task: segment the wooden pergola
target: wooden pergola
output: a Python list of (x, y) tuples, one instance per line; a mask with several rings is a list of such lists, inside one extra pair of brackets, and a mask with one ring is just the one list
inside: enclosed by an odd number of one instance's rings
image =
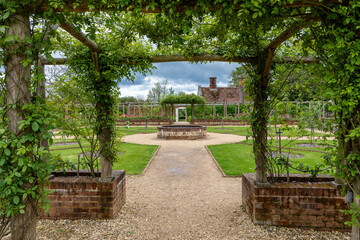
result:
[[(31, 65), (24, 66), (23, 62), (26, 58), (25, 53), (15, 53), (19, 46), (15, 44), (9, 48), (8, 60), (6, 64), (6, 81), (8, 92), (7, 102), (9, 105), (17, 103), (20, 106), (30, 102), (29, 80), (31, 75)], [(264, 49), (265, 58), (262, 61), (263, 66), (261, 78), (262, 82), (258, 89), (266, 89), (269, 81), (270, 68), (274, 61), (275, 51), (282, 43), (290, 38), (296, 33), (311, 23), (309, 18), (308, 21), (302, 21), (285, 30), (273, 39)], [(29, 203), (25, 210), (25, 214), (17, 216), (12, 225), (12, 239), (35, 239), (35, 224), (36, 220), (35, 207), (35, 203)], [(60, 7), (52, 9), (55, 12), (74, 12), (103, 11), (129, 11), (133, 10), (132, 5), (135, 1), (130, 1), (126, 6), (120, 6), (117, 1), (108, 1), (108, 4), (95, 4), (94, 8), (89, 8), (89, 1), (85, 0), (76, 1), (76, 5), (71, 1), (67, 1)], [(152, 62), (195, 61), (216, 61), (246, 63), (253, 63), (257, 64), (260, 60), (256, 57), (252, 58), (246, 57), (234, 57), (230, 58), (219, 55), (203, 54), (205, 55), (195, 55), (191, 57), (186, 57), (178, 55), (172, 56), (154, 56), (149, 59)], [(7, 34), (15, 35), (20, 41), (31, 37), (30, 26), (30, 13), (19, 10), (9, 17)], [(254, 145), (259, 145), (261, 148), (255, 149), (256, 161), (256, 180), (258, 184), (267, 184), (265, 161), (266, 163), (264, 144), (266, 133), (266, 129), (261, 127), (256, 138), (254, 140)], [(95, 42), (88, 38), (83, 32), (76, 31), (75, 26), (68, 22), (63, 22), (59, 26), (81, 42), (91, 50), (93, 63), (95, 68), (100, 72), (99, 61), (99, 54), (102, 50)], [(9, 125), (9, 129), (16, 134), (21, 134), (18, 124), (19, 121), (23, 120), (20, 111), (21, 108), (13, 108), (8, 111)], [(107, 182), (112, 176), (112, 166), (111, 161), (106, 154), (101, 154), (101, 179)], [(306, 1), (294, 1), (283, 5), (282, 7), (296, 8), (299, 7), (317, 7), (320, 1), (314, 0)], [(49, 8), (48, 1), (42, 0), (33, 2), (25, 7), (32, 12), (40, 12), (45, 11)], [(281, 57), (283, 58), (275, 63), (297, 63), (300, 61), (307, 63), (319, 62), (319, 59), (311, 57), (301, 58)], [(158, 5), (154, 8), (146, 7), (153, 1), (144, 1), (140, 11), (146, 13), (159, 13), (170, 10), (162, 5)], [(109, 129), (104, 128), (99, 131), (100, 150), (110, 141)], [(184, 11), (195, 8), (196, 1), (179, 1), (176, 6), (176, 11)], [(265, 93), (262, 93), (254, 99), (254, 108), (262, 108), (262, 99), (266, 99)], [(42, 70), (44, 65), (51, 65), (52, 63), (45, 58), (41, 58), (39, 64)], [(260, 116), (257, 125), (262, 126), (266, 121), (265, 116)], [(67, 60), (63, 58), (56, 59), (56, 64), (66, 64)], [(347, 4), (342, 1), (332, 0), (331, 2), (337, 4)], [(45, 98), (44, 83), (41, 88), (41, 95)], [(235, 5), (233, 10), (239, 10), (240, 6)], [(109, 114), (105, 111), (99, 111), (100, 114)], [(54, 25), (51, 29), (57, 29), (58, 25)], [(105, 103), (99, 103), (99, 108)]]

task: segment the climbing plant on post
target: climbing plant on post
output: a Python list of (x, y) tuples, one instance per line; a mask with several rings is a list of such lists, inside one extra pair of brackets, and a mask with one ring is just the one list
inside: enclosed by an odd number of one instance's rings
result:
[[(12, 134), (19, 136), (23, 135), (30, 129), (19, 129), (19, 122), (25, 119), (22, 110), (25, 105), (30, 103), (31, 93), (29, 89), (30, 87), (31, 65), (24, 66), (23, 62), (29, 59), (24, 51), (28, 46), (27, 40), (31, 38), (29, 15), (20, 11), (15, 14), (11, 14), (7, 20), (7, 27), (8, 25), (7, 36), (12, 38), (7, 50), (8, 61), (6, 63), (6, 73), (7, 103), (10, 107), (7, 114), (8, 120), (8, 127)], [(36, 239), (36, 205), (35, 200), (29, 195), (25, 204), (25, 214), (18, 214), (13, 218), (11, 226), (11, 233), (12, 239)], [(19, 203), (19, 198), (14, 195), (13, 203)], [(5, 149), (4, 153), (8, 155), (7, 151)]]
[(256, 164), (256, 180), (259, 184), (267, 182), (267, 162), (266, 158), (267, 148), (267, 124), (270, 111), (269, 102), (270, 98), (269, 89), (269, 85), (271, 78), (271, 70), (273, 67), (273, 61), (276, 49), (285, 41), (292, 37), (297, 32), (306, 26), (310, 21), (301, 20), (289, 26), (289, 27), (274, 38), (264, 49), (259, 51), (255, 62), (250, 64), (252, 71), (250, 71), (252, 88), (251, 87), (250, 95), (253, 99), (254, 103), (254, 107), (251, 116), (251, 122), (254, 141), (253, 148)]
[[(266, 154), (268, 150), (267, 141), (267, 127), (270, 110), (270, 106), (269, 102), (273, 96), (271, 95), (270, 86), (273, 80), (272, 75), (275, 65), (276, 50), (280, 47), (282, 43), (288, 40), (303, 28), (311, 23), (311, 17), (297, 18), (290, 22), (286, 21), (286, 17), (296, 12), (291, 9), (282, 9), (280, 5), (275, 4), (265, 7), (252, 3), (244, 3), (238, 13), (218, 16), (218, 21), (209, 25), (214, 25), (212, 31), (206, 29), (206, 32), (210, 32), (212, 37), (214, 37), (214, 30), (217, 29), (219, 33), (218, 49), (212, 51), (220, 51), (231, 56), (235, 53), (247, 57), (245, 66), (250, 77), (247, 87), (254, 104), (250, 117), (253, 135), (253, 151), (255, 156), (256, 168), (256, 182), (259, 184), (267, 184), (267, 158)], [(239, 42), (244, 43), (239, 45), (230, 45), (226, 42)], [(278, 18), (280, 14), (283, 18)]]
[[(105, 14), (99, 16), (95, 15), (92, 20), (93, 22), (100, 21), (104, 21), (106, 29), (99, 34), (93, 36), (94, 40), (88, 38), (81, 32), (77, 31), (75, 26), (68, 22), (60, 24), (60, 26), (82, 43), (69, 39), (59, 43), (59, 46), (72, 50), (64, 51), (68, 58), (69, 66), (75, 75), (75, 79), (92, 95), (92, 100), (88, 103), (94, 105), (96, 110), (96, 125), (95, 129), (99, 142), (99, 146), (101, 166), (101, 181), (109, 181), (112, 177), (112, 163), (116, 160), (117, 156), (116, 144), (115, 117), (117, 97), (119, 95), (118, 88), (118, 83), (123, 79), (134, 80), (134, 73), (137, 72), (144, 74), (152, 68), (152, 64), (147, 60), (150, 48), (146, 44), (142, 45), (136, 44), (136, 40), (135, 33), (128, 29), (121, 28), (116, 25), (122, 23), (131, 29), (131, 25), (128, 21), (133, 20), (130, 16), (124, 13), (114, 16), (110, 18)], [(98, 45), (94, 42), (98, 40), (101, 44)]]
[(95, 131), (99, 141), (99, 145), (101, 172), (101, 177), (102, 181), (111, 181), (112, 177), (112, 164), (116, 158), (116, 154), (113, 150), (113, 144), (115, 140), (114, 121), (115, 100), (111, 94), (112, 88), (117, 86), (112, 85), (112, 80), (103, 77), (100, 66), (99, 59), (99, 54), (101, 50), (97, 44), (87, 37), (81, 32), (77, 31), (73, 25), (67, 22), (60, 24), (60, 26), (88, 47), (92, 54), (86, 51), (87, 57), (83, 56), (85, 58), (80, 61), (84, 63), (82, 60), (87, 59), (87, 61), (94, 66), (82, 65), (82, 67), (86, 66), (86, 73), (79, 74), (77, 66), (78, 62), (73, 59), (72, 63), (76, 65), (70, 65), (77, 75), (82, 75), (82, 80), (87, 84), (83, 86), (95, 95), (93, 104), (95, 105), (96, 113), (96, 124)]
[(359, 219), (360, 213), (360, 202), (359, 198), (360, 194), (360, 173), (359, 171), (360, 149), (360, 58), (359, 54), (360, 48), (360, 5), (359, 1), (349, 1), (347, 6), (343, 6), (335, 5), (330, 8), (323, 7), (318, 13), (321, 22), (313, 26), (310, 30), (308, 35), (304, 36), (304, 49), (314, 51), (324, 60), (322, 74), (324, 81), (325, 97), (331, 99), (335, 104), (330, 108), (335, 114), (335, 119), (336, 129), (335, 134), (338, 144), (328, 159), (330, 163), (336, 165), (337, 169), (335, 177), (342, 179), (348, 189), (354, 192), (355, 197), (354, 202), (351, 206), (352, 222), (352, 239), (360, 239)]
[(1, 98), (0, 143), (0, 207), (1, 227), (0, 238), (7, 234), (7, 229), (10, 222), (12, 239), (36, 239), (36, 217), (37, 207), (46, 205), (47, 189), (47, 179), (50, 173), (51, 165), (44, 162), (43, 158), (47, 153), (40, 142), (51, 139), (50, 129), (54, 128), (52, 114), (44, 103), (37, 97), (38, 81), (44, 75), (36, 74), (31, 75), (31, 65), (37, 58), (39, 49), (44, 43), (34, 36), (36, 21), (31, 21), (25, 7), (16, 2), (6, 2), (0, 10), (1, 14), (0, 25), (0, 34), (6, 33), (5, 37), (1, 35), (0, 46), (1, 51), (0, 63), (5, 65), (5, 79), (1, 79), (1, 85), (4, 81), (5, 96)]

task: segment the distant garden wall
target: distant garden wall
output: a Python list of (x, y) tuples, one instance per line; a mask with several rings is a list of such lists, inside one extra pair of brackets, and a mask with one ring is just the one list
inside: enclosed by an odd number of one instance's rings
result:
[(319, 177), (312, 179), (301, 174), (292, 174), (289, 183), (284, 182), (272, 183), (270, 187), (259, 187), (254, 184), (255, 174), (243, 174), (242, 179), (242, 203), (255, 224), (268, 225), (272, 225), (288, 227), (310, 228), (320, 230), (350, 231), (350, 227), (343, 223), (349, 220), (350, 216), (343, 214), (341, 210), (347, 209), (347, 205), (340, 193), (340, 188), (333, 184), (334, 179), (327, 176)]

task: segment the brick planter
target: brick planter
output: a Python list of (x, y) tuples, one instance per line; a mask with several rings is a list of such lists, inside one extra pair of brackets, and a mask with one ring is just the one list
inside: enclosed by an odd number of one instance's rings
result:
[[(126, 126), (126, 122), (129, 121), (131, 126), (141, 126), (146, 125), (146, 120), (144, 119), (135, 119), (131, 120), (118, 120), (117, 123), (118, 126)], [(172, 121), (163, 119), (164, 120), (156, 119), (149, 119), (147, 124), (150, 126), (167, 125), (172, 124)]]
[(242, 203), (255, 224), (266, 225), (272, 225), (288, 227), (310, 228), (320, 230), (350, 231), (350, 227), (345, 225), (344, 222), (350, 219), (350, 215), (346, 215), (340, 211), (348, 208), (340, 193), (340, 189), (334, 185), (332, 177), (324, 176), (312, 179), (302, 174), (291, 174), (290, 183), (283, 182), (272, 183), (270, 187), (258, 187), (254, 185), (255, 174), (243, 174), (242, 179)]
[(51, 205), (50, 212), (46, 213), (43, 211), (39, 213), (39, 219), (50, 219), (54, 220), (61, 219), (114, 219), (124, 204), (126, 199), (125, 176), (125, 170), (114, 170), (113, 173), (114, 178), (112, 182), (99, 182), (99, 178), (91, 178), (88, 173), (82, 172), (78, 178), (75, 172), (66, 173), (66, 175), (59, 173), (53, 173), (53, 177), (50, 181), (50, 190), (54, 192), (49, 194), (49, 198)]

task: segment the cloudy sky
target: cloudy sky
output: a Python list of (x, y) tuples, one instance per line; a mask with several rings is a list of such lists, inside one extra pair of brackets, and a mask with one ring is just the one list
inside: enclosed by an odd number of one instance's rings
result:
[[(188, 62), (172, 62), (170, 63), (158, 63), (154, 64), (157, 69), (152, 70), (152, 76), (150, 73), (145, 76), (139, 74), (136, 75), (134, 83), (127, 80), (122, 80), (120, 84), (121, 97), (130, 96), (139, 97), (146, 99), (148, 91), (158, 82), (161, 83), (167, 79), (168, 81), (168, 87), (172, 87), (177, 92), (182, 91), (186, 93), (197, 93), (198, 86), (209, 86), (209, 77), (217, 77), (217, 87), (225, 87), (230, 79), (228, 75), (240, 65), (236, 63), (231, 63), (219, 62), (198, 64), (194, 63), (192, 64)], [(48, 65), (46, 69), (50, 69)], [(1, 67), (0, 70), (4, 71)]]
[(233, 69), (234, 71), (239, 64), (235, 63), (227, 63), (219, 62), (213, 63), (193, 64), (186, 62), (174, 62), (170, 63), (158, 63), (154, 65), (158, 68), (152, 71), (153, 75), (149, 74), (145, 76), (137, 75), (134, 82), (124, 80), (120, 83), (121, 97), (128, 96), (141, 97), (145, 99), (149, 90), (153, 87), (156, 82), (162, 82), (167, 79), (168, 81), (168, 86), (173, 88), (177, 92), (182, 91), (186, 93), (197, 93), (198, 85), (205, 86), (209, 86), (209, 77), (217, 77), (217, 86), (221, 87), (225, 87), (230, 79), (228, 77)]

